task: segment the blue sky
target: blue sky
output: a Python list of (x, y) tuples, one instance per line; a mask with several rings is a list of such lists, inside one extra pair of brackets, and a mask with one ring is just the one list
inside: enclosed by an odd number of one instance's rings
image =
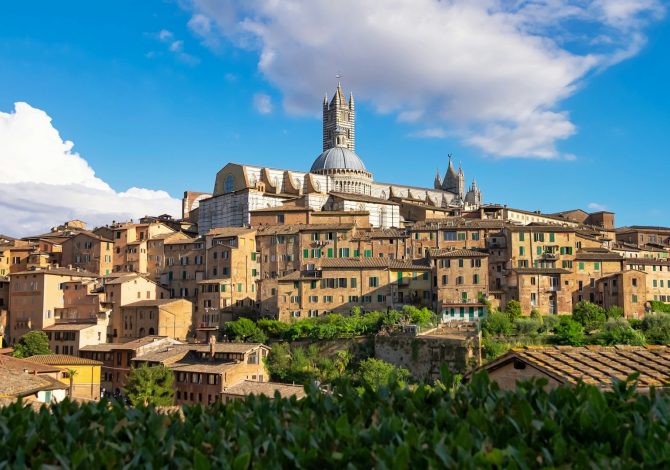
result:
[[(670, 53), (670, 27), (664, 7), (651, 0), (639, 3), (638, 10), (627, 10), (623, 0), (586, 11), (505, 11), (505, 17), (492, 13), (491, 1), (485, 9), (440, 10), (428, 0), (412, 2), (412, 14), (424, 10), (435, 22), (427, 22), (421, 34), (400, 29), (408, 14), (394, 19), (390, 26), (373, 24), (377, 7), (376, 2), (361, 1), (355, 14), (367, 23), (335, 24), (343, 11), (325, 12), (331, 3), (286, 1), (290, 6), (307, 9), (298, 15), (261, 1), (239, 2), (198, 1), (6, 2), (0, 7), (0, 113), (12, 120), (15, 102), (24, 102), (50, 116), (52, 125), (96, 174), (116, 195), (134, 187), (166, 191), (175, 199), (185, 190), (211, 191), (216, 171), (230, 161), (307, 171), (321, 149), (320, 107), (323, 93), (332, 94), (339, 72), (346, 92), (353, 91), (357, 106), (357, 151), (376, 180), (431, 187), (436, 168), (445, 172), (448, 152), (462, 162), (468, 184), (475, 176), (486, 200), (531, 210), (553, 211), (602, 206), (617, 213), (617, 224), (668, 225), (669, 212), (664, 181), (670, 167)], [(112, 210), (93, 213), (59, 203), (57, 185), (90, 183), (70, 180), (70, 171), (54, 178), (54, 172), (35, 182), (24, 176), (0, 178), (0, 184), (48, 184), (45, 194), (59, 210), (36, 209), (32, 217), (30, 203), (5, 209), (17, 212), (11, 226), (0, 226), (0, 232), (19, 234), (55, 222), (50, 218), (73, 215), (97, 221), (120, 214)], [(18, 166), (32, 158), (13, 150), (22, 143), (14, 133), (2, 165)], [(474, 42), (481, 21), (491, 21), (500, 34)], [(507, 45), (489, 58), (486, 40)], [(338, 32), (361, 39), (352, 46)], [(38, 159), (29, 163), (38, 173), (42, 162)], [(461, 19), (456, 27), (448, 22), (455, 16)], [(548, 22), (564, 14), (564, 21)], [(137, 211), (149, 209), (140, 202)]]

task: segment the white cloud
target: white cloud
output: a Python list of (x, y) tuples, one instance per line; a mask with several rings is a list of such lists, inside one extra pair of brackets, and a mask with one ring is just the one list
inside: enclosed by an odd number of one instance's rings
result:
[(434, 138), (441, 139), (446, 138), (448, 134), (444, 129), (440, 128), (428, 128), (420, 130), (411, 133), (410, 135), (411, 137), (426, 138)]
[(659, 0), (609, 0), (508, 2), (503, 0), (342, 0), (335, 2), (324, 0), (230, 0), (191, 0), (191, 28), (201, 37), (215, 39), (223, 37), (238, 46), (259, 52), (258, 68), (265, 77), (282, 91), (286, 111), (316, 114), (323, 91), (332, 90), (336, 72), (344, 72), (344, 84), (360, 98), (374, 105), (379, 112), (396, 114), (399, 121), (418, 124), (426, 128), (450, 127), (468, 143), (496, 156), (509, 157), (562, 158), (555, 144), (577, 132), (561, 102), (576, 91), (587, 75), (636, 54), (645, 42), (641, 28), (665, 13)]
[(167, 192), (133, 187), (124, 192), (117, 192), (95, 174), (88, 162), (77, 153), (72, 151), (73, 143), (62, 139), (46, 113), (27, 104), (18, 102), (13, 113), (0, 113), (0, 166), (4, 169), (0, 173), (0, 233), (23, 235), (43, 231), (66, 220), (76, 218), (84, 220), (93, 225), (109, 223), (113, 220), (124, 220), (165, 213), (180, 216), (180, 201), (170, 196)]
[[(150, 33), (149, 37), (157, 38), (160, 42), (166, 43), (168, 51), (173, 54), (176, 59), (185, 64), (193, 66), (200, 63), (200, 59), (195, 56), (184, 51), (184, 41), (176, 39), (174, 33), (164, 29), (155, 35)], [(152, 51), (144, 55), (150, 59), (156, 57), (158, 54)]]
[(591, 202), (587, 204), (587, 208), (594, 211), (603, 211), (607, 210), (607, 206), (606, 205), (594, 202)]
[(273, 109), (273, 105), (271, 97), (269, 95), (262, 93), (255, 93), (253, 97), (253, 105), (257, 112), (261, 114), (267, 114), (271, 113)]

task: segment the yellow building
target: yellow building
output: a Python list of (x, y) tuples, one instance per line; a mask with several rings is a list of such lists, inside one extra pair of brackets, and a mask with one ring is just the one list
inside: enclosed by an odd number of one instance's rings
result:
[(27, 358), (29, 361), (46, 366), (50, 366), (64, 370), (59, 380), (64, 384), (68, 386), (70, 397), (89, 400), (99, 400), (101, 388), (101, 369), (102, 363), (94, 360), (74, 356), (57, 354), (50, 354), (48, 355), (38, 355)]

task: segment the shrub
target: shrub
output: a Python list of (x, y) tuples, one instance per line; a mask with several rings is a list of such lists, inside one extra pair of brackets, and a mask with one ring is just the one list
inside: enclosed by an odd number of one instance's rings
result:
[(246, 318), (241, 318), (235, 321), (230, 321), (225, 324), (225, 329), (230, 339), (237, 341), (241, 341), (261, 343), (265, 342), (268, 338), (265, 334), (253, 321)]
[(661, 313), (670, 313), (670, 303), (666, 303), (658, 301), (652, 301), (650, 302), (651, 306), (651, 310), (652, 312)]
[(507, 315), (510, 320), (511, 321), (522, 316), (522, 312), (520, 303), (515, 300), (510, 300), (505, 307), (504, 311)]
[(416, 307), (408, 305), (403, 306), (403, 312), (408, 318), (411, 323), (421, 325), (425, 325), (431, 322), (434, 316), (434, 313), (424, 307), (420, 309)]
[(483, 319), (481, 325), (484, 336), (485, 335), (509, 336), (513, 331), (513, 324), (508, 315), (508, 314), (501, 312), (492, 312)]
[(67, 400), (39, 413), (18, 403), (0, 409), (0, 460), (5, 468), (235, 468), (452, 468), (668, 468), (670, 464), (669, 422), (670, 396), (664, 394), (638, 395), (630, 384), (618, 384), (607, 393), (586, 385), (545, 390), (546, 381), (527, 382), (514, 391), (504, 391), (479, 373), (467, 383), (454, 387), (454, 377), (443, 377), (443, 386), (402, 387), (393, 383), (376, 392), (369, 388), (359, 392), (346, 383), (327, 395), (309, 386), (305, 399), (273, 399), (263, 396), (251, 396), (225, 404), (187, 406), (176, 412), (140, 407), (130, 409), (117, 402), (75, 403)]
[(519, 318), (514, 321), (514, 327), (518, 335), (534, 336), (538, 334), (540, 329), (542, 325), (541, 321), (533, 318)]
[(553, 333), (556, 327), (560, 321), (560, 317), (557, 315), (548, 315), (542, 317), (542, 325), (541, 332), (549, 333)]
[(670, 344), (670, 314), (662, 313), (656, 313), (654, 314), (646, 314), (642, 321), (642, 331), (649, 342), (656, 344)]
[(270, 319), (261, 319), (257, 321), (257, 325), (268, 337), (278, 339), (282, 338), (290, 328), (290, 324), (281, 321)]
[(606, 312), (606, 317), (607, 319), (616, 318), (625, 318), (625, 314), (624, 309), (618, 306), (611, 306)]
[(616, 344), (641, 346), (646, 343), (645, 336), (639, 331), (634, 330), (626, 320), (622, 318), (612, 318), (606, 322), (596, 339), (596, 343), (603, 345), (616, 345)]
[(358, 376), (361, 383), (376, 391), (382, 386), (389, 384), (391, 382), (403, 382), (410, 374), (408, 370), (404, 368), (398, 367), (384, 361), (372, 358), (368, 358), (361, 362)]
[(606, 315), (605, 311), (602, 307), (586, 301), (579, 301), (574, 308), (572, 318), (583, 326), (585, 331), (588, 333), (600, 329), (606, 320)]
[(534, 308), (533, 308), (530, 313), (530, 318), (537, 320), (541, 323), (542, 321), (542, 317), (541, 313), (538, 309)]
[(45, 333), (41, 331), (30, 331), (22, 336), (14, 346), (13, 357), (24, 358), (36, 355), (40, 355), (51, 354), (51, 351), (49, 347), (49, 341)]
[(488, 337), (489, 338), (483, 338), (482, 345), (485, 363), (495, 359), (505, 353), (510, 349), (509, 343), (492, 338)]
[(554, 340), (557, 344), (566, 345), (578, 346), (584, 344), (584, 328), (580, 323), (566, 316), (562, 316), (558, 324), (555, 328)]

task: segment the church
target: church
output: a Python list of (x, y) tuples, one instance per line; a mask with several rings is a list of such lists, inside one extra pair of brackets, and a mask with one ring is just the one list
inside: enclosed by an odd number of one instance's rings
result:
[(449, 154), (448, 168), (443, 178), (437, 173), (432, 188), (374, 181), (373, 176), (355, 150), (355, 107), (353, 93), (347, 99), (339, 83), (330, 102), (325, 96), (323, 103), (323, 147), (308, 171), (281, 169), (228, 162), (216, 175), (213, 193), (199, 198), (198, 222), (199, 234), (205, 234), (212, 228), (249, 225), (252, 212), (262, 209), (275, 208), (279, 209), (283, 206), (300, 207), (314, 211), (343, 211), (368, 212), (370, 226), (382, 228), (403, 227), (407, 224), (402, 209), (410, 206), (445, 213), (457, 213), (462, 210), (475, 210), (483, 203), (481, 193), (474, 179), (467, 192), (462, 167), (456, 170)]

